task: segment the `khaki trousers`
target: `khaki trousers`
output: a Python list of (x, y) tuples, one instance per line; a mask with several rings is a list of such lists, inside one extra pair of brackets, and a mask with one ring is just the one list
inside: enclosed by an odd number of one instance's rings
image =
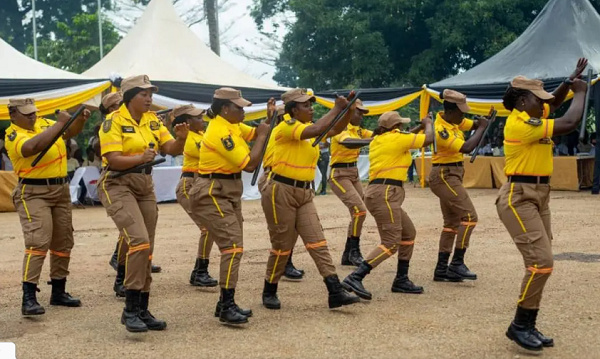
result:
[(348, 237), (360, 237), (364, 221), (366, 217), (367, 209), (363, 199), (363, 188), (360, 179), (357, 166), (352, 168), (332, 168), (330, 174), (329, 183), (333, 191), (349, 210), (351, 219), (348, 228)]
[(44, 260), (48, 251), (50, 251), (50, 279), (63, 279), (69, 275), (70, 252), (74, 245), (69, 184), (59, 185), (34, 185), (18, 184), (12, 194), (12, 199), (20, 220), (24, 236), (25, 252), (23, 264), (23, 276), (22, 281), (37, 284), (39, 280)]
[(380, 236), (381, 245), (374, 249), (366, 256), (365, 261), (374, 268), (397, 252), (399, 260), (411, 260), (416, 234), (415, 228), (411, 220), (405, 211), (401, 207), (405, 197), (405, 193), (403, 187), (393, 185), (379, 184), (369, 184), (365, 193), (365, 203), (371, 215), (375, 218)]
[(191, 204), (191, 210), (201, 223), (205, 225), (221, 252), (220, 273), (219, 285), (223, 288), (228, 289), (235, 288), (238, 280), (238, 275), (241, 258), (243, 254), (243, 221), (241, 199), (243, 188), (242, 180), (224, 179), (213, 179), (197, 177), (194, 182), (189, 192)]
[(263, 187), (261, 202), (268, 226), (272, 248), (268, 259), (265, 279), (270, 283), (277, 283), (283, 274), (289, 256), (297, 240), (298, 235), (301, 237), (308, 251), (322, 276), (327, 277), (336, 273), (319, 218), (313, 202), (314, 190), (299, 188), (269, 179)]
[(213, 240), (205, 226), (200, 222), (200, 218), (191, 210), (191, 202), (189, 194), (195, 178), (187, 177), (182, 177), (179, 182), (176, 188), (176, 195), (177, 201), (183, 208), (200, 230), (200, 236), (198, 248), (197, 258), (204, 259), (209, 259), (213, 243)]
[(496, 204), (498, 214), (523, 257), (526, 271), (521, 286), (521, 293), (517, 304), (528, 309), (538, 309), (541, 301), (543, 289), (553, 269), (551, 218), (549, 203), (550, 186), (546, 184), (507, 183), (500, 189)]
[(450, 166), (434, 166), (430, 172), (429, 181), (430, 187), (433, 193), (439, 198), (444, 222), (444, 227), (440, 237), (439, 252), (451, 253), (456, 239), (456, 248), (461, 249), (468, 248), (473, 230), (477, 223), (477, 213), (467, 192), (463, 185), (464, 167)]
[(125, 268), (126, 272), (124, 283), (125, 288), (131, 290), (139, 290), (149, 293), (152, 280), (151, 273), (151, 264), (158, 214), (158, 209), (151, 175), (137, 173), (129, 174), (114, 179), (109, 177), (110, 171), (103, 171), (100, 177), (98, 195), (107, 212), (121, 233), (122, 240), (127, 244), (127, 251), (125, 255)]

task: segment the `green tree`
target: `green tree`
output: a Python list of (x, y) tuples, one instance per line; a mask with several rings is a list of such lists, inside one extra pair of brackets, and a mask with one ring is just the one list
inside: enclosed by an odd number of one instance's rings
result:
[[(276, 63), (277, 71), (274, 79), (282, 85), (312, 87), (317, 89), (351, 87), (376, 87), (412, 85), (416, 86), (442, 79), (464, 69), (470, 68), (493, 55), (517, 38), (535, 18), (548, 0), (303, 0), (254, 0), (251, 13), (260, 29), (266, 20), (282, 15), (296, 20), (290, 20), (279, 58)], [(590, 0), (596, 9), (600, 10), (600, 0)]]
[[(70, 23), (62, 22), (58, 22), (56, 25), (55, 39), (43, 38), (38, 41), (38, 60), (52, 66), (76, 73), (80, 73), (88, 69), (100, 60), (98, 35), (98, 19), (97, 14), (91, 14), (81, 13), (74, 16)], [(108, 20), (103, 20), (103, 49), (105, 54), (109, 52), (119, 41), (120, 37), (112, 25)], [(33, 51), (33, 46), (29, 45), (27, 49), (27, 54), (32, 57)]]

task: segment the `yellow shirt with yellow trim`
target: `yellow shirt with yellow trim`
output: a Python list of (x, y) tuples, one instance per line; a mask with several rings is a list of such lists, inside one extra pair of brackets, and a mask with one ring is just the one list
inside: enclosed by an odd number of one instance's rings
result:
[(370, 181), (380, 178), (385, 178), (403, 181), (407, 180), (408, 169), (412, 162), (412, 157), (409, 151), (411, 149), (417, 149), (422, 147), (426, 138), (425, 134), (414, 134), (401, 131), (396, 129), (374, 137), (370, 145), (369, 156), (370, 163), (369, 176)]
[(290, 178), (301, 181), (314, 181), (316, 166), (319, 156), (319, 146), (312, 147), (313, 139), (309, 139), (301, 140), (301, 134), (312, 123), (303, 123), (294, 119), (291, 119), (280, 122), (274, 129), (272, 133), (275, 142), (274, 146), (272, 164), (272, 172)]
[(366, 139), (372, 137), (372, 131), (350, 124), (349, 123), (345, 130), (331, 139), (331, 146), (330, 144), (331, 153), (330, 166), (337, 163), (349, 163), (356, 162), (360, 153), (360, 148), (354, 149), (349, 149), (340, 143), (347, 139)]
[[(105, 119), (99, 132), (99, 136), (101, 147), (101, 153), (103, 156), (107, 153), (112, 152), (120, 152), (125, 156), (132, 156), (141, 154), (148, 148), (150, 143), (156, 144), (154, 148), (158, 153), (161, 146), (174, 138), (158, 118), (154, 112), (145, 112), (138, 123), (133, 119), (124, 103), (119, 109), (112, 113)], [(107, 160), (103, 157), (103, 164), (107, 165)]]
[(433, 154), (433, 163), (441, 163), (439, 164), (459, 162), (463, 161), (463, 155), (460, 151), (465, 142), (464, 135), (464, 131), (470, 131), (474, 123), (471, 119), (464, 118), (460, 124), (456, 125), (445, 121), (443, 117), (443, 111), (436, 114), (435, 127), (435, 133), (437, 144), (437, 154)]
[(242, 138), (247, 142), (249, 142), (253, 140), (255, 136), (256, 130), (256, 128), (245, 124), (246, 123), (239, 123), (238, 125), (242, 134)]
[(204, 135), (200, 151), (200, 159), (198, 167), (198, 173), (203, 174), (218, 173), (225, 174), (240, 173), (250, 160), (250, 149), (244, 138), (251, 138), (251, 132), (246, 124), (233, 124), (222, 117), (217, 115), (215, 119), (211, 120), (207, 129)]
[(506, 121), (504, 132), (505, 174), (508, 176), (515, 175), (538, 176), (550, 176), (553, 172), (553, 155), (552, 151), (553, 145), (551, 138), (553, 136), (554, 124), (554, 119), (541, 119), (531, 118), (526, 112), (522, 112), (514, 109), (509, 116)]
[(183, 157), (182, 172), (190, 172), (194, 173), (198, 171), (198, 167), (199, 161), (201, 144), (203, 139), (204, 132), (197, 133), (190, 130), (187, 137), (184, 147), (183, 153)]
[(55, 124), (55, 121), (43, 118), (37, 118), (33, 130), (28, 130), (11, 123), (10, 127), (6, 130), (5, 141), (5, 145), (8, 156), (12, 163), (14, 172), (21, 178), (58, 178), (67, 176), (67, 169), (66, 146), (63, 138), (59, 138), (50, 148), (35, 167), (32, 167), (32, 163), (39, 154), (36, 154), (29, 157), (23, 157), (22, 152), (23, 145), (29, 140)]
[(269, 138), (265, 152), (263, 159), (263, 163), (262, 165), (264, 168), (273, 166), (273, 158), (275, 146), (275, 140), (273, 134), (273, 132)]

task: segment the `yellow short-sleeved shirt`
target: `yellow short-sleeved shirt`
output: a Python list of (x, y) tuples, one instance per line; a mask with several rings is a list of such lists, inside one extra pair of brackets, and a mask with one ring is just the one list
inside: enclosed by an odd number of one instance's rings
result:
[(403, 181), (407, 180), (408, 169), (412, 162), (412, 157), (409, 151), (411, 149), (417, 149), (422, 147), (427, 137), (423, 134), (414, 134), (405, 132), (398, 130), (393, 130), (383, 134), (375, 136), (370, 145), (369, 157), (370, 163), (369, 176), (369, 180), (381, 178), (385, 178)]
[(269, 139), (265, 152), (263, 159), (263, 163), (262, 166), (266, 168), (267, 167), (271, 167), (273, 164), (273, 158), (275, 145), (275, 141), (274, 137), (272, 132), (272, 134)]
[(348, 124), (346, 130), (335, 136), (331, 140), (331, 154), (330, 165), (338, 163), (349, 163), (356, 162), (360, 153), (360, 149), (350, 149), (340, 144), (342, 142), (347, 139), (364, 139), (372, 137), (372, 131), (361, 128), (361, 127)]
[(515, 109), (511, 113), (506, 121), (504, 132), (505, 174), (508, 176), (515, 175), (538, 176), (550, 176), (553, 172), (553, 155), (552, 151), (553, 145), (551, 138), (553, 136), (554, 124), (554, 119), (538, 119), (532, 118), (525, 112), (521, 112)]
[(253, 140), (255, 136), (256, 132), (256, 128), (251, 126), (249, 126), (243, 123), (238, 124), (238, 125), (242, 134), (242, 138), (247, 142), (249, 142)]
[[(103, 156), (107, 153), (112, 152), (121, 152), (125, 156), (132, 156), (141, 154), (148, 148), (150, 143), (156, 144), (154, 148), (158, 153), (161, 147), (167, 142), (174, 139), (171, 134), (158, 118), (154, 112), (147, 112), (143, 114), (138, 124), (132, 117), (124, 103), (118, 110), (112, 113), (105, 119), (99, 132), (99, 136), (101, 147), (101, 153)], [(103, 157), (103, 164), (107, 166), (107, 161)]]
[(190, 172), (194, 173), (198, 171), (200, 152), (201, 143), (203, 138), (204, 132), (197, 133), (192, 131), (189, 131), (184, 147), (183, 154), (183, 159), (182, 172)]
[(303, 123), (294, 119), (283, 121), (274, 128), (272, 135), (275, 141), (272, 163), (272, 171), (277, 174), (297, 180), (302, 181), (310, 181), (314, 180), (316, 167), (320, 152), (318, 146), (313, 147), (312, 143), (314, 139), (301, 140), (301, 135), (304, 130), (312, 124)]
[(463, 131), (469, 131), (473, 126), (474, 121), (464, 118), (460, 124), (456, 125), (450, 123), (444, 120), (442, 111), (436, 114), (435, 127), (435, 133), (437, 144), (437, 154), (434, 154), (432, 159), (433, 163), (441, 163), (439, 164), (459, 162), (463, 161), (463, 155), (460, 151), (465, 142)]
[(216, 116), (216, 118), (210, 121), (208, 128), (205, 133), (200, 150), (200, 159), (198, 169), (199, 174), (207, 174), (214, 173), (229, 174), (241, 172), (250, 160), (250, 149), (244, 137), (251, 138), (247, 125), (233, 124), (229, 122), (221, 116)]
[(21, 150), (24, 144), (29, 140), (55, 124), (55, 121), (50, 120), (43, 118), (37, 118), (32, 131), (20, 127), (12, 123), (6, 132), (5, 141), (5, 145), (9, 158), (13, 165), (14, 172), (21, 178), (58, 178), (67, 176), (67, 169), (66, 146), (64, 141), (61, 137), (54, 143), (38, 164), (34, 167), (30, 166), (38, 154), (28, 157), (23, 157)]

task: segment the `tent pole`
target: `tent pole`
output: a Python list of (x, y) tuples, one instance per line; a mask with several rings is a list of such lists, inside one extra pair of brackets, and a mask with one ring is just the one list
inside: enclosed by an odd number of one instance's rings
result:
[(34, 56), (34, 60), (38, 60), (37, 42), (37, 38), (36, 19), (36, 13), (35, 0), (32, 0), (32, 9), (33, 17), (32, 15), (33, 33), (33, 38)]
[(98, 0), (98, 2), (97, 7), (98, 5), (97, 14), (98, 19), (99, 37), (99, 47), (100, 59), (104, 58), (103, 57), (103, 41), (102, 26), (101, 7), (101, 0)]
[(593, 180), (592, 193), (596, 195), (600, 193), (600, 142), (598, 136), (598, 132), (600, 129), (600, 82), (597, 82), (593, 87), (593, 91), (595, 123), (596, 140), (595, 151), (595, 160)]

